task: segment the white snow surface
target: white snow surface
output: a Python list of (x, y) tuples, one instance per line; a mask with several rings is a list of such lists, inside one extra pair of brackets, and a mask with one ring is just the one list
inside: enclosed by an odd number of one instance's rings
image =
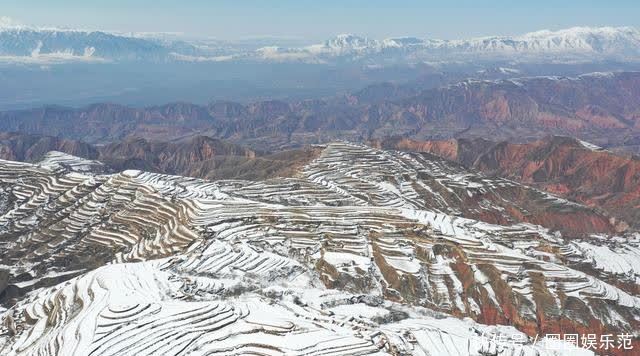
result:
[[(17, 266), (0, 266), (13, 273), (32, 272), (35, 281), (85, 272), (56, 285), (35, 289), (1, 314), (0, 345), (1, 355), (197, 355), (245, 353), (272, 355), (328, 354), (333, 355), (395, 354), (420, 355), (475, 355), (488, 354), (538, 355), (583, 354), (579, 349), (555, 351), (556, 344), (536, 343), (513, 327), (483, 325), (472, 320), (487, 306), (499, 311), (505, 291), (521, 302), (521, 317), (536, 318), (535, 288), (543, 288), (552, 301), (546, 308), (561, 307), (560, 296), (583, 302), (586, 310), (601, 308), (587, 317), (628, 330), (640, 306), (640, 297), (561, 261), (588, 263), (608, 277), (637, 279), (640, 259), (637, 239), (585, 236), (584, 240), (570, 242), (540, 226), (523, 223), (499, 225), (462, 217), (448, 202), (505, 189), (516, 188), (515, 182), (462, 173), (458, 167), (417, 154), (376, 150), (366, 146), (341, 142), (329, 144), (316, 159), (304, 166), (296, 177), (261, 181), (210, 181), (130, 170), (115, 174), (95, 174), (85, 168), (93, 163), (53, 152), (42, 164), (0, 161), (1, 181), (12, 188), (0, 193), (11, 194), (16, 203), (0, 216), (0, 231), (18, 231), (16, 241), (52, 249), (68, 240), (101, 248), (116, 249), (111, 263), (90, 271), (58, 271), (37, 275), (35, 265), (39, 259)], [(578, 205), (532, 190), (527, 192), (562, 209), (581, 209)], [(482, 208), (502, 212), (489, 201)], [(495, 340), (482, 335), (506, 336)]]
[[(56, 63), (74, 61), (161, 61), (212, 62), (239, 60), (249, 60), (285, 62), (332, 63), (338, 61), (367, 61), (369, 66), (375, 67), (389, 63), (409, 63), (470, 60), (480, 58), (505, 60), (571, 62), (586, 60), (616, 59), (635, 62), (640, 59), (640, 32), (634, 27), (576, 27), (555, 31), (544, 30), (513, 36), (491, 36), (471, 39), (443, 40), (427, 38), (408, 37), (373, 39), (352, 34), (340, 34), (321, 43), (298, 47), (285, 47), (262, 41), (260, 46), (246, 46), (245, 42), (223, 41), (213, 41), (195, 38), (179, 33), (128, 33), (83, 29), (72, 29), (24, 25), (7, 17), (0, 17), (0, 62), (23, 63)], [(513, 73), (509, 68), (499, 68), (502, 73)]]

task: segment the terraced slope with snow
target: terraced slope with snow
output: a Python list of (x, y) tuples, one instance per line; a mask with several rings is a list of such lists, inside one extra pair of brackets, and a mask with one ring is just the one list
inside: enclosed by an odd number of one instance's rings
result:
[[(0, 336), (0, 353), (11, 355), (67, 355), (238, 354), (411, 354), (415, 355), (554, 354), (542, 343), (532, 344), (535, 333), (636, 332), (640, 329), (639, 267), (640, 235), (611, 236), (608, 218), (599, 212), (504, 179), (488, 179), (430, 155), (376, 150), (360, 145), (334, 143), (325, 147), (319, 157), (300, 170), (296, 177), (259, 181), (209, 181), (134, 171), (106, 175), (87, 170), (76, 172), (73, 164), (31, 164), (0, 161), (2, 265), (7, 287), (2, 291), (3, 324)], [(482, 334), (503, 335), (498, 339), (482, 338)]]

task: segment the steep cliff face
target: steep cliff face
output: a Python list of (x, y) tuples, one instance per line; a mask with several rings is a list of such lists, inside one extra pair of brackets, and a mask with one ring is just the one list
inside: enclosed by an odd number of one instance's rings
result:
[(441, 141), (387, 140), (378, 143), (378, 146), (411, 151), (428, 152), (438, 155), (491, 175), (501, 176), (516, 180), (591, 206), (603, 208), (623, 221), (618, 224), (621, 229), (626, 223), (637, 226), (640, 215), (640, 160), (637, 156), (615, 154), (583, 141), (566, 137), (555, 136), (523, 144), (505, 142), (495, 143), (480, 139), (472, 140), (465, 139)]

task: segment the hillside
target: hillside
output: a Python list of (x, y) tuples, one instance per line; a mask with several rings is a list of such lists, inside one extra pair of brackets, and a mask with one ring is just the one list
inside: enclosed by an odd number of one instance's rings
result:
[(603, 208), (613, 215), (637, 228), (640, 220), (640, 157), (628, 154), (622, 155), (611, 152), (589, 143), (568, 137), (551, 136), (540, 140), (521, 144), (505, 142), (493, 142), (481, 139), (470, 140), (466, 139), (435, 141), (419, 141), (404, 139), (388, 139), (376, 143), (381, 147), (420, 152), (428, 152), (460, 163), (467, 167), (480, 171), (490, 176), (499, 176), (515, 180), (587, 205)]
[[(2, 227), (4, 290), (1, 296), (4, 318), (0, 340), (1, 353), (83, 354), (223, 352), (230, 349), (265, 353), (398, 354), (426, 355), (429, 349), (466, 356), (491, 351), (545, 355), (544, 342), (534, 345), (530, 338), (538, 333), (637, 332), (640, 306), (637, 287), (638, 236), (615, 234), (608, 218), (595, 210), (504, 179), (481, 176), (429, 154), (377, 150), (361, 145), (335, 143), (327, 145), (316, 159), (299, 168), (296, 178), (277, 178), (264, 181), (209, 181), (130, 170), (110, 175), (73, 172), (75, 159), (68, 157), (68, 164), (55, 166), (2, 161)], [(477, 338), (483, 334), (503, 335), (504, 339)]]

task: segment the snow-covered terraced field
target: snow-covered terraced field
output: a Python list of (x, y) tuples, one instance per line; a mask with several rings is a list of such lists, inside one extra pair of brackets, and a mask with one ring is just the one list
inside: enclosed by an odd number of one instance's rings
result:
[[(376, 150), (365, 146), (337, 142), (326, 147), (318, 158), (301, 169), (295, 177), (258, 181), (210, 181), (135, 171), (106, 175), (69, 157), (53, 155), (57, 163), (27, 164), (0, 160), (0, 244), (2, 251), (0, 277), (6, 276), (6, 287), (1, 295), (3, 324), (0, 334), (0, 355), (212, 355), (216, 354), (317, 355), (409, 354), (414, 355), (555, 354), (531, 340), (535, 334), (594, 331), (640, 334), (640, 302), (638, 284), (640, 242), (636, 236), (613, 236), (602, 233), (608, 218), (591, 209), (503, 179), (487, 178), (428, 155)], [(498, 330), (508, 337), (493, 341), (480, 335)], [(584, 219), (584, 234), (574, 224), (560, 225), (575, 218)]]

